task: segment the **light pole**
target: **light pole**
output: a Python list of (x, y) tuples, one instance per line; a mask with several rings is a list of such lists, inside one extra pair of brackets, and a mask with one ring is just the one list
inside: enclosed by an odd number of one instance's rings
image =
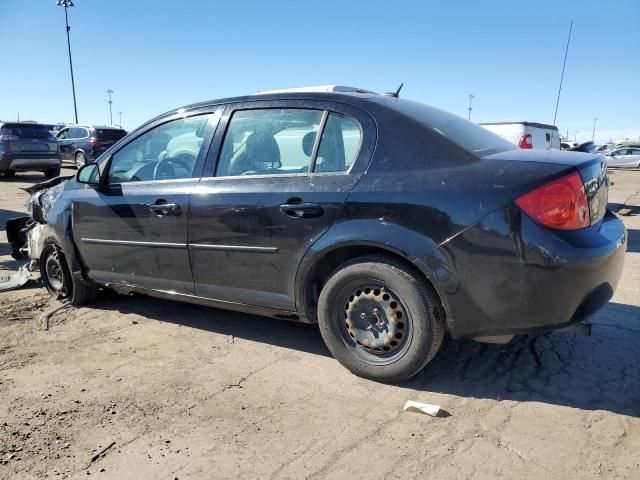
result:
[(122, 112), (120, 112), (122, 111), (118, 112), (119, 116), (119, 127), (122, 128)]
[(474, 95), (470, 93), (469, 98), (468, 116), (468, 120), (470, 120), (471, 116), (472, 108), (472, 102), (474, 98)]
[(66, 35), (67, 35), (68, 51), (71, 78), (73, 98), (74, 105), (75, 123), (78, 124), (78, 119), (75, 88), (73, 69), (69, 35), (70, 29), (68, 22), (68, 14), (67, 9), (74, 6), (73, 0), (57, 0), (56, 4), (59, 6), (63, 6), (65, 11)]
[(592, 142), (594, 141), (596, 125), (598, 119), (596, 118), (594, 118), (594, 122), (592, 136)]
[(111, 96), (114, 92), (114, 91), (109, 89), (105, 92), (108, 94), (109, 98), (108, 102), (109, 106), (110, 118), (110, 125), (113, 125), (112, 110), (112, 100)]

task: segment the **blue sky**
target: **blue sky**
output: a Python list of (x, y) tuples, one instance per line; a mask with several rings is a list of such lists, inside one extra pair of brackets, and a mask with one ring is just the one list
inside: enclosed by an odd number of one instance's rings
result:
[[(82, 123), (109, 123), (106, 89), (114, 90), (114, 123), (118, 122), (117, 112), (122, 110), (124, 128), (131, 129), (161, 112), (192, 102), (281, 87), (324, 84), (355, 85), (379, 91), (393, 90), (404, 81), (403, 95), (465, 116), (470, 92), (475, 95), (472, 121), (523, 121), (552, 122), (569, 21), (575, 20), (557, 122), (562, 134), (590, 140), (594, 117), (598, 118), (596, 141), (640, 136), (640, 0), (578, 1), (385, 1), (238, 1), (220, 2), (208, 0), (75, 0), (75, 6), (69, 10), (79, 118)], [(0, 42), (3, 54), (0, 69), (0, 120), (31, 119), (45, 122), (74, 121), (64, 26), (64, 9), (53, 0), (0, 0)]]

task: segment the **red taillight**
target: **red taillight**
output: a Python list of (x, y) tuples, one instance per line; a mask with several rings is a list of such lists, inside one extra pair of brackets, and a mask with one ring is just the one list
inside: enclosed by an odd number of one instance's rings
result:
[(531, 149), (533, 148), (532, 135), (530, 134), (526, 134), (521, 137), (521, 138), (519, 142), (519, 147), (522, 149)]
[(538, 222), (550, 228), (566, 230), (580, 229), (590, 225), (590, 218), (589, 207), (583, 183), (578, 171), (536, 189), (518, 198), (516, 203), (525, 213)]
[(95, 147), (97, 142), (95, 138), (90, 138), (88, 141), (89, 145), (92, 145), (90, 146)]

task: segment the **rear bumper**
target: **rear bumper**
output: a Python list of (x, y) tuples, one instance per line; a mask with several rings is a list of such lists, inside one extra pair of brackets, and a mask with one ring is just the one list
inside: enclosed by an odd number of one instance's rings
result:
[(626, 243), (626, 233), (623, 223), (608, 210), (602, 221), (588, 228), (570, 232), (554, 231), (541, 226), (511, 205), (495, 212), (461, 234), (415, 262), (432, 280), (443, 302), (447, 317), (447, 327), (453, 337), (516, 334), (555, 329), (582, 320), (606, 304), (612, 296), (622, 273)]
[(9, 171), (40, 171), (60, 166), (62, 163), (61, 155), (57, 154), (37, 154), (39, 153), (30, 154), (24, 153), (26, 154), (0, 154), (0, 172)]

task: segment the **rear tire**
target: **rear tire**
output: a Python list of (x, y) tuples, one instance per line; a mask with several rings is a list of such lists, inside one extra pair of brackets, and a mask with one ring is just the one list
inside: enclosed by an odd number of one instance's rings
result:
[(86, 159), (86, 155), (82, 152), (77, 152), (75, 156), (75, 165), (77, 169), (79, 169), (87, 163)]
[(76, 306), (83, 305), (90, 302), (96, 298), (98, 294), (98, 288), (72, 276), (65, 256), (61, 249), (55, 245), (51, 244), (44, 248), (40, 258), (40, 270), (41, 276), (46, 288), (51, 295), (58, 300), (63, 301), (67, 301)]
[(329, 350), (340, 363), (356, 375), (376, 381), (393, 382), (404, 380), (416, 375), (433, 359), (442, 342), (445, 330), (442, 308), (436, 295), (418, 276), (411, 268), (385, 256), (369, 256), (355, 259), (340, 266), (329, 278), (320, 293), (318, 305), (318, 317), (321, 334)]
[(51, 179), (60, 176), (61, 168), (60, 166), (48, 169), (43, 172), (46, 177), (46, 178)]

